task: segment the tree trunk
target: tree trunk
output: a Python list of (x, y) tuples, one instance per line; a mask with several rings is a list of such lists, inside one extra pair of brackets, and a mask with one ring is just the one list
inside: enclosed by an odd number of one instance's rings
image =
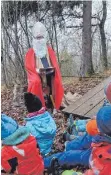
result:
[(92, 6), (92, 1), (83, 1), (83, 23), (82, 38), (82, 58), (81, 62), (82, 60), (81, 65), (81, 76), (84, 77), (91, 75), (93, 73), (94, 73), (92, 61), (92, 45), (91, 30), (91, 22)]
[(56, 25), (55, 21), (54, 16), (52, 16), (53, 20), (53, 24), (55, 35), (56, 48), (57, 55), (58, 61), (58, 63), (60, 63), (59, 59), (59, 55), (58, 42), (57, 36)]
[[(3, 25), (2, 28), (3, 26), (2, 32), (3, 30), (3, 35), (1, 37), (1, 41), (2, 47), (5, 49), (2, 51), (3, 61), (2, 59), (2, 64), (3, 76), (2, 74), (3, 78), (2, 76), (4, 82), (7, 87), (8, 87), (7, 75), (6, 62), (7, 57), (6, 53), (8, 48), (7, 41), (7, 35), (5, 31)], [(2, 11), (3, 15), (2, 13), (3, 17), (4, 25), (8, 26), (7, 25), (7, 13), (6, 15), (7, 2), (2, 2)]]
[(17, 65), (17, 69), (15, 69), (16, 77), (19, 77), (20, 82), (23, 83), (22, 80), (24, 76), (24, 65), (22, 64), (24, 64), (21, 57), (23, 55), (20, 56), (19, 40), (18, 33), (18, 23), (17, 19), (18, 13), (18, 1), (14, 1), (15, 7), (14, 23), (14, 25), (15, 29), (14, 27), (15, 42), (14, 41), (15, 45), (14, 47), (15, 49), (14, 48), (15, 54), (15, 64)]
[(101, 21), (99, 25), (101, 39), (102, 53), (102, 59), (101, 57), (102, 61), (103, 68), (107, 68), (108, 67), (107, 56), (106, 41), (105, 31), (104, 27), (106, 19), (107, 14), (107, 10), (106, 1), (102, 1), (103, 7), (103, 16)]

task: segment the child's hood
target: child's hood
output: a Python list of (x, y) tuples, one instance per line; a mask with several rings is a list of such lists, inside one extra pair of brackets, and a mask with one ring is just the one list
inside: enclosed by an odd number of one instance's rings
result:
[(19, 127), (14, 133), (7, 137), (3, 140), (2, 141), (3, 145), (15, 145), (19, 144), (25, 140), (30, 134), (30, 132), (28, 128), (23, 126), (19, 126)]
[(93, 137), (92, 140), (93, 143), (98, 143), (105, 142), (111, 144), (111, 137), (110, 136), (102, 135), (104, 136), (100, 135), (97, 135)]
[(50, 138), (51, 136), (51, 139), (54, 134), (55, 136), (56, 129), (56, 125), (54, 120), (48, 112), (45, 112), (45, 113), (38, 116), (33, 117), (29, 118), (25, 118), (26, 124), (26, 125), (30, 130), (32, 134), (33, 135), (37, 137), (39, 139), (44, 138), (45, 135), (46, 138)]

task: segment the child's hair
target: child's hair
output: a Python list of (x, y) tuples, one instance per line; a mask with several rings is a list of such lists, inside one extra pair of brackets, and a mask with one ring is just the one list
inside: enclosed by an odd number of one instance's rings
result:
[(27, 92), (28, 93), (24, 93), (24, 95), (25, 105), (29, 113), (35, 112), (40, 110), (42, 107), (42, 103), (39, 98), (35, 95), (31, 93)]

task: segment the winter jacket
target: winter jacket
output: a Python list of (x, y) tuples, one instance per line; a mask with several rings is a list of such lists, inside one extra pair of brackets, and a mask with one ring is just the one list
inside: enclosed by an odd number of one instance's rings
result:
[(16, 172), (14, 173), (21, 175), (38, 175), (43, 172), (44, 168), (44, 166), (42, 158), (39, 153), (39, 150), (38, 150), (36, 141), (34, 137), (32, 136), (28, 136), (23, 142), (17, 145), (12, 146), (14, 145), (8, 146), (9, 145), (4, 145), (1, 151), (1, 165), (3, 169), (7, 172), (10, 172), (12, 168), (9, 163), (9, 159), (10, 160), (14, 158), (17, 158), (18, 167), (17, 165), (16, 170)]
[(49, 113), (49, 112), (45, 111), (47, 112), (43, 112), (45, 113), (39, 115), (25, 118), (26, 124), (26, 125), (30, 130), (31, 133), (36, 139), (40, 148), (40, 151), (42, 155), (48, 154), (51, 150), (51, 145), (52, 147), (53, 142), (56, 132), (56, 126), (55, 122)]
[[(91, 174), (96, 175), (111, 175), (111, 138), (107, 136), (98, 136), (93, 140), (94, 142), (92, 144), (92, 152), (90, 158), (90, 162), (89, 160), (90, 166), (91, 168), (93, 173)], [(101, 142), (98, 142), (98, 140), (101, 140)]]

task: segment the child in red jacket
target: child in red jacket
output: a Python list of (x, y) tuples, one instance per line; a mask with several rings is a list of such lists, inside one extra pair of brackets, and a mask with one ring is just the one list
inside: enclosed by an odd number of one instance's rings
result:
[(2, 170), (3, 170), (8, 173), (12, 172), (14, 169), (15, 168), (14, 174), (15, 173), (21, 175), (43, 175), (44, 167), (43, 159), (42, 158), (37, 147), (37, 143), (35, 138), (32, 136), (31, 136), (29, 131), (27, 127), (21, 126), (19, 127), (15, 120), (9, 117), (4, 114), (2, 114), (1, 119), (1, 137), (2, 141), (1, 160), (1, 164)]

